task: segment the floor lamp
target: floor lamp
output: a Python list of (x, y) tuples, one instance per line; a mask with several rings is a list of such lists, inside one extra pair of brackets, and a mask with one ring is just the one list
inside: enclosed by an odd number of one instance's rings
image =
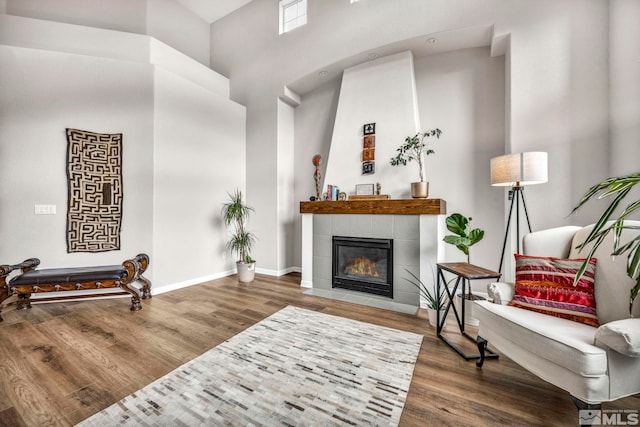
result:
[(524, 186), (528, 185), (544, 183), (548, 181), (548, 156), (546, 152), (525, 152), (521, 153), (509, 154), (493, 158), (490, 162), (491, 176), (491, 185), (496, 186), (511, 186), (509, 193), (509, 198), (511, 201), (498, 272), (501, 273), (515, 202), (516, 220), (516, 230), (517, 252), (520, 253), (520, 205), (522, 205), (526, 219), (529, 232), (531, 232), (531, 228), (524, 195)]

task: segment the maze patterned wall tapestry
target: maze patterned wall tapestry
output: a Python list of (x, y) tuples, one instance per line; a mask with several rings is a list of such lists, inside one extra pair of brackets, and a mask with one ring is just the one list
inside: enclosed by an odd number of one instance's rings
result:
[(67, 252), (100, 252), (120, 249), (120, 232), (122, 212), (122, 160), (121, 156), (122, 134), (102, 134), (74, 129), (67, 129), (68, 153), (67, 164), (68, 186), (67, 237)]

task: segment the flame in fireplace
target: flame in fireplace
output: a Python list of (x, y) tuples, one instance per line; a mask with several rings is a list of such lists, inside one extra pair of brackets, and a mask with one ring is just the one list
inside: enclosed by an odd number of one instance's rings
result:
[(349, 261), (349, 262), (345, 269), (345, 274), (357, 275), (362, 276), (378, 278), (380, 277), (376, 263), (365, 257), (360, 257)]

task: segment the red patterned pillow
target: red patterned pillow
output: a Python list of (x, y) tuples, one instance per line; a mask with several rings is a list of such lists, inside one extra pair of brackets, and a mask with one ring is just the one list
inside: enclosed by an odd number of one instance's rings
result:
[(583, 263), (585, 259), (567, 259), (527, 256), (515, 254), (516, 262), (516, 272), (515, 295), (509, 305), (575, 321), (584, 323), (595, 327), (599, 326), (596, 310), (596, 304), (594, 292), (594, 285), (596, 258), (591, 258), (586, 270), (578, 283), (574, 286), (573, 282), (577, 272)]

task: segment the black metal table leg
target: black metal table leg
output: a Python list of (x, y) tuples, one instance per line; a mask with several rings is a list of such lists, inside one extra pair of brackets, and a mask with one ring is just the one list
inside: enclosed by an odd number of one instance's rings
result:
[[(457, 271), (452, 271), (452, 267), (445, 270), (457, 275), (455, 285), (450, 289), (446, 282), (441, 264), (437, 264), (436, 296), (441, 295), (441, 287), (443, 282), (448, 299), (446, 306), (444, 309), (442, 318), (440, 318), (440, 310), (437, 314), (437, 336), (464, 359), (468, 361), (481, 359), (481, 354), (468, 355), (457, 346), (449, 341), (442, 333), (443, 327), (450, 309), (453, 311), (461, 335), (476, 344), (476, 338), (468, 334), (465, 330), (465, 305), (467, 283), (470, 287), (470, 282), (471, 278), (465, 276)], [(454, 303), (454, 299), (457, 291), (461, 284), (461, 292), (462, 302), (459, 313)], [(498, 354), (485, 347), (485, 352), (484, 359), (498, 359)], [(458, 264), (464, 264), (469, 267), (471, 264), (463, 263), (455, 263)], [(499, 272), (498, 275), (493, 277), (499, 277)]]

